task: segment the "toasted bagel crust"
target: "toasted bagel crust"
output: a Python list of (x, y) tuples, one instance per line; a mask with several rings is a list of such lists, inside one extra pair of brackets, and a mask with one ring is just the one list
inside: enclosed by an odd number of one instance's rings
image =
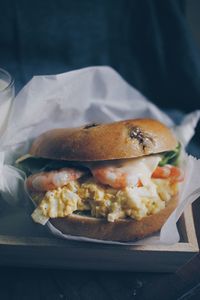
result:
[(62, 218), (50, 219), (51, 224), (63, 233), (66, 234), (78, 236), (82, 236), (96, 239), (118, 241), (132, 241), (140, 239), (150, 235), (160, 230), (162, 226), (176, 207), (178, 203), (178, 196), (174, 196), (168, 203), (166, 207), (159, 212), (155, 214), (143, 218), (142, 220), (138, 221), (131, 219), (118, 219), (113, 222), (109, 222), (104, 219), (97, 218), (84, 216), (75, 214)]
[(92, 161), (131, 158), (167, 151), (174, 149), (177, 145), (177, 141), (170, 129), (163, 124), (155, 120), (149, 119), (137, 119), (133, 120), (128, 120), (107, 124), (93, 124), (82, 127), (70, 129), (57, 129), (51, 130), (39, 136), (34, 142), (29, 153), (34, 156), (52, 159), (75, 161)]

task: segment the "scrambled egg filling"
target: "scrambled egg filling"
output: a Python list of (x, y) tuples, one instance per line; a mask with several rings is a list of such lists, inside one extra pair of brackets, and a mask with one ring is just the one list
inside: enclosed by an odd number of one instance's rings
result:
[[(77, 181), (73, 181), (62, 187), (46, 192), (42, 200), (38, 205), (32, 216), (38, 223), (44, 223), (47, 218), (65, 217), (77, 211), (89, 211), (92, 216), (99, 218), (105, 218), (110, 222), (114, 222), (116, 219), (130, 217), (137, 220), (140, 220), (144, 217), (158, 212), (165, 207), (167, 203), (178, 191), (178, 183), (172, 183), (167, 179), (150, 179), (147, 185), (139, 187), (127, 187), (122, 190), (117, 190), (99, 183), (93, 178), (89, 178), (83, 184)], [(33, 199), (37, 202), (39, 200)]]

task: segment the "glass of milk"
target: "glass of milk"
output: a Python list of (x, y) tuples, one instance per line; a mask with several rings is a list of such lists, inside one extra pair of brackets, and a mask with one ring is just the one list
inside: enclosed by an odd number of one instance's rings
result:
[(15, 95), (14, 80), (10, 74), (6, 71), (5, 70), (0, 68), (0, 137), (4, 133), (7, 123), (12, 101), (13, 100)]

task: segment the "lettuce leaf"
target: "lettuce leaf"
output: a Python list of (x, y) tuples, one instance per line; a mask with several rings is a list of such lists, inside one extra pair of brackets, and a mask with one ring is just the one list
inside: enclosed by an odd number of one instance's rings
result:
[(15, 166), (25, 172), (27, 176), (29, 176), (36, 173), (46, 171), (56, 170), (67, 167), (77, 167), (79, 170), (85, 167), (80, 165), (82, 164), (79, 162), (75, 162), (59, 160), (54, 160), (43, 158), (36, 157), (32, 156), (24, 156), (24, 159), (18, 159), (15, 164)]
[(30, 156), (22, 160), (16, 162), (15, 165), (16, 167), (25, 172), (27, 176), (44, 170), (45, 166), (48, 165), (49, 162), (51, 162), (51, 160), (42, 158), (32, 157), (34, 156)]
[(175, 149), (176, 150), (169, 151), (164, 153), (164, 154), (161, 161), (159, 162), (159, 166), (163, 166), (167, 164), (170, 164), (176, 166), (179, 164), (179, 160), (181, 149), (181, 144), (179, 143)]

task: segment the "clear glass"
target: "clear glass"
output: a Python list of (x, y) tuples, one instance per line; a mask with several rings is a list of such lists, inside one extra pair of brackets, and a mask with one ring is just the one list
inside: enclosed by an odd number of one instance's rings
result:
[(15, 93), (14, 80), (10, 74), (6, 71), (4, 69), (0, 68), (0, 136), (2, 136), (6, 128), (7, 123), (13, 99), (14, 99)]

